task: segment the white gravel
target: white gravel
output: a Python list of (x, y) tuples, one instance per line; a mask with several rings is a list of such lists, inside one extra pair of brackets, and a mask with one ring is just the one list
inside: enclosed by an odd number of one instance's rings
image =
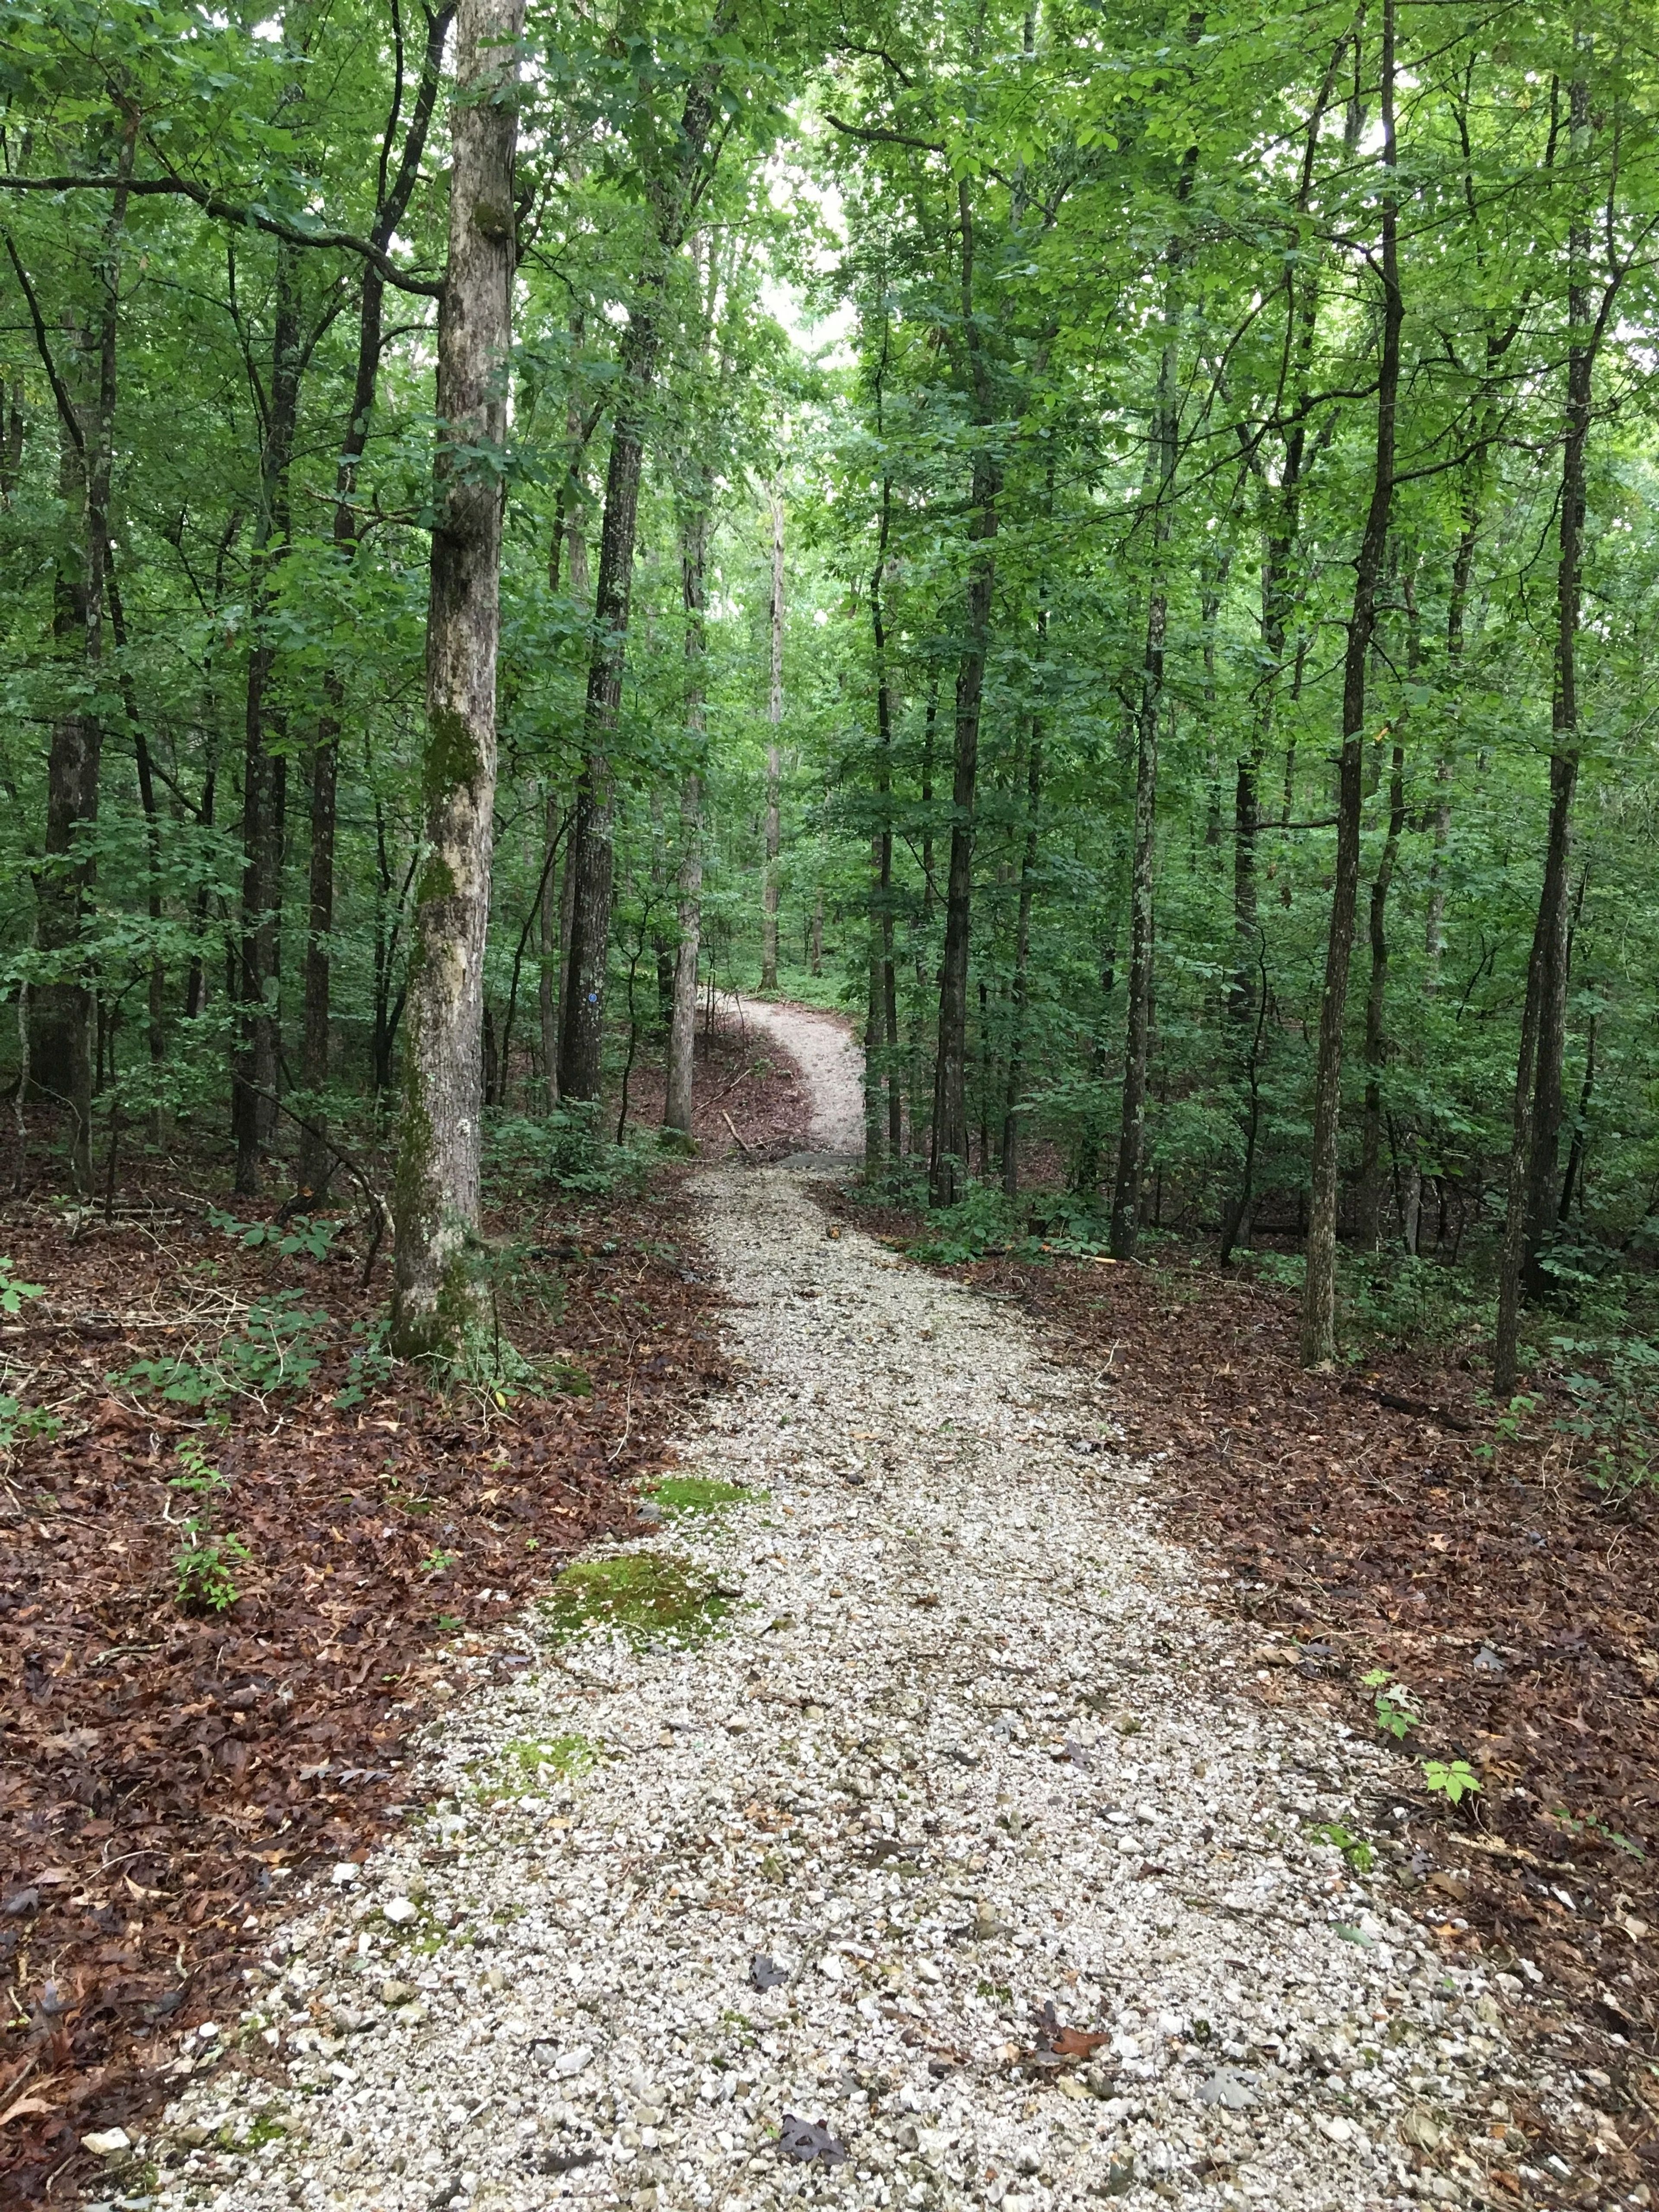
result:
[[(715, 1515), (673, 1516), (630, 1552), (688, 1560), (740, 1595), (707, 1641), (633, 1649), (614, 1633), (561, 1644), (533, 1612), (514, 1632), (538, 1662), (506, 1688), (479, 1682), (428, 1735), (426, 1812), (353, 1876), (312, 1888), (255, 1974), (246, 2018), (180, 2057), (180, 2098), (146, 2146), (155, 2208), (335, 2206), (404, 2212), (583, 2205), (747, 2212), (802, 2203), (1045, 2212), (1094, 2199), (1340, 2212), (1413, 2201), (1480, 2202), (1487, 2160), (1504, 2161), (1513, 2064), (1499, 2002), (1476, 1971), (1446, 1970), (1379, 1875), (1358, 1880), (1314, 1824), (1387, 1831), (1386, 1761), (1314, 1711), (1246, 1692), (1258, 1657), (1205, 1607), (1195, 1563), (1154, 1534), (1145, 1504), (1157, 1472), (1119, 1455), (1087, 1379), (1051, 1364), (1024, 1320), (825, 1224), (799, 1173), (722, 1169), (700, 1179), (744, 1379), (685, 1447), (683, 1470), (766, 1493)], [(791, 2163), (777, 2141), (786, 2118), (823, 2124), (846, 2160)], [(1030, 2063), (1048, 2021), (1104, 2039), (1065, 2066)], [(757, 1956), (781, 1972), (757, 1989)]]
[(813, 1146), (825, 1155), (861, 1156), (864, 1149), (863, 1055), (846, 1020), (832, 1013), (791, 1003), (744, 998), (721, 994), (721, 1002), (746, 1028), (770, 1036), (796, 1060), (811, 1091), (813, 1107), (811, 1132)]

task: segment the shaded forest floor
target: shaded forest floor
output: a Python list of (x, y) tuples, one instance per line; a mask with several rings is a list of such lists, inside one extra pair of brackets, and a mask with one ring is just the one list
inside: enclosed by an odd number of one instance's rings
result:
[[(409, 1798), (404, 1739), (483, 1667), (511, 1665), (489, 1632), (550, 1583), (564, 1556), (632, 1524), (635, 1494), (692, 1404), (725, 1382), (718, 1316), (681, 1167), (645, 1161), (611, 1191), (552, 1188), (520, 1148), (497, 1166), (489, 1199), (501, 1337), (527, 1366), (445, 1395), (379, 1352), (374, 1333), (389, 1291), (389, 1255), (362, 1285), (362, 1229), (307, 1245), (305, 1225), (273, 1226), (278, 1203), (234, 1206), (223, 1160), (133, 1157), (109, 1209), (67, 1203), (40, 1174), (0, 1211), (0, 1243), (18, 1281), (41, 1287), (4, 1319), (6, 1451), (0, 1474), (0, 1939), (8, 2006), (0, 2041), (0, 2198), (25, 2202), (76, 2179), (82, 2135), (142, 2117), (187, 2067), (191, 2038), (237, 2015), (241, 1972), (296, 1869), (361, 1858)], [(724, 1031), (703, 1041), (698, 1126), (708, 1152), (752, 1151), (793, 1150), (805, 1131), (805, 1094), (785, 1055)], [(647, 1066), (633, 1095), (636, 1119), (660, 1103), (661, 1076)]]
[[(940, 1270), (1036, 1319), (1059, 1356), (1091, 1369), (1132, 1449), (1162, 1460), (1158, 1490), (1172, 1534), (1228, 1565), (1230, 1602), (1262, 1632), (1255, 1688), (1263, 1698), (1322, 1694), (1358, 1732), (1377, 1735), (1378, 1669), (1400, 1686), (1390, 1703), (1418, 1717), (1401, 1747), (1415, 1761), (1467, 1759), (1483, 1785), (1455, 1808), (1398, 1768), (1414, 1850), (1399, 1870), (1444, 1945), (1510, 1970), (1541, 2027), (1583, 2034), (1596, 2049), (1583, 2057), (1624, 2081), (1647, 2179), (1659, 2182), (1659, 2142), (1648, 2144), (1659, 2087), (1645, 2058), (1659, 2055), (1659, 1512), (1650, 1488), (1614, 1495), (1579, 1474), (1556, 1420), (1571, 1410), (1543, 1395), (1518, 1437), (1498, 1433), (1471, 1366), (1392, 1352), (1340, 1376), (1310, 1376), (1297, 1365), (1295, 1300), (1168, 1247), (1146, 1265), (1003, 1256)], [(829, 1193), (831, 1210), (902, 1244), (926, 1234), (924, 1218)]]

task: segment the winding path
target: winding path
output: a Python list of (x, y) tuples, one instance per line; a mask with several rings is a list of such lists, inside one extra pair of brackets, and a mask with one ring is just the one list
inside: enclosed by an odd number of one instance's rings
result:
[[(711, 1590), (712, 1632), (679, 1645), (557, 1638), (535, 1613), (519, 1629), (536, 1662), (507, 1688), (481, 1686), (429, 1733), (429, 1818), (336, 1889), (320, 1884), (261, 1974), (242, 2033), (264, 2073), (225, 2066), (187, 2087), (149, 2152), (166, 2158), (154, 2204), (522, 2211), (558, 2204), (751, 2212), (788, 2202), (1042, 2212), (1098, 2199), (1338, 2212), (1419, 2201), (1481, 2202), (1516, 2091), (1499, 2004), (1477, 1972), (1446, 1968), (1380, 1882), (1359, 1879), (1315, 1826), (1387, 1829), (1386, 1764), (1317, 1713), (1246, 1685), (1260, 1660), (1201, 1602), (1200, 1569), (1157, 1534), (1146, 1504), (1157, 1475), (1118, 1450), (1090, 1379), (1054, 1364), (1024, 1320), (826, 1224), (801, 1170), (716, 1170), (699, 1177), (744, 1379), (684, 1445), (682, 1473), (755, 1493), (623, 1548), (659, 1599)], [(819, 1085), (826, 1151), (857, 1140), (857, 1061), (811, 1017), (769, 1007), (764, 1022)]]

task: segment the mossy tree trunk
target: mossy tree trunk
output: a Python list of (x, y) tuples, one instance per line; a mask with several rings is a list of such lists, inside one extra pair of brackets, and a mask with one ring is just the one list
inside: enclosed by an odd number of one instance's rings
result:
[(453, 1359), (474, 1317), (477, 1288), (472, 1257), (479, 1214), (483, 963), (489, 896), (496, 760), (495, 694), (507, 383), (514, 264), (514, 173), (517, 120), (517, 54), (524, 0), (464, 0), (458, 12), (447, 268), (439, 321), (436, 465), (427, 657), (428, 718), (422, 764), (425, 848), (417, 886), (406, 1015), (403, 1104), (394, 1196), (396, 1279), (391, 1340), (398, 1353)]

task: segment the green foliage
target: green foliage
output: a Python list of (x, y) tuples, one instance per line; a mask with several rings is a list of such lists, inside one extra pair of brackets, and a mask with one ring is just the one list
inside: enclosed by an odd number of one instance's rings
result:
[(285, 1229), (274, 1223), (243, 1224), (234, 1216), (210, 1208), (206, 1217), (210, 1224), (247, 1249), (267, 1248), (284, 1256), (305, 1256), (319, 1261), (327, 1257), (335, 1237), (344, 1224), (342, 1221), (295, 1217)]
[(221, 1495), (229, 1487), (228, 1478), (209, 1462), (200, 1446), (186, 1437), (177, 1443), (174, 1452), (185, 1472), (169, 1477), (169, 1488), (194, 1503), (181, 1523), (173, 1560), (176, 1604), (182, 1609), (223, 1613), (237, 1602), (240, 1594), (232, 1570), (252, 1556), (239, 1535), (215, 1529), (215, 1510)]
[(134, 1362), (112, 1380), (138, 1395), (219, 1415), (237, 1398), (262, 1399), (301, 1389), (320, 1367), (330, 1318), (325, 1311), (304, 1310), (301, 1291), (280, 1291), (248, 1307), (240, 1330), (222, 1339), (212, 1351), (163, 1354)]
[(1431, 1759), (1423, 1761), (1424, 1786), (1432, 1793), (1443, 1796), (1454, 1808), (1466, 1796), (1480, 1790), (1481, 1784), (1468, 1762), (1461, 1758), (1449, 1762)]
[(0, 1314), (13, 1319), (21, 1312), (24, 1302), (45, 1296), (45, 1286), (19, 1280), (14, 1274), (12, 1262), (9, 1257), (0, 1256)]
[(1373, 1669), (1361, 1678), (1363, 1686), (1375, 1691), (1374, 1709), (1377, 1729), (1398, 1740), (1402, 1740), (1409, 1732), (1421, 1725), (1421, 1717), (1411, 1710), (1407, 1693), (1385, 1669)]
[(959, 1203), (933, 1216), (929, 1236), (909, 1245), (914, 1258), (936, 1265), (965, 1264), (1026, 1241), (1026, 1232), (1018, 1213), (999, 1188), (984, 1183), (972, 1183)]
[(1362, 1875), (1370, 1872), (1376, 1857), (1373, 1847), (1364, 1838), (1355, 1835), (1339, 1821), (1327, 1821), (1315, 1825), (1308, 1832), (1311, 1840), (1333, 1845), (1339, 1850), (1353, 1871)]

